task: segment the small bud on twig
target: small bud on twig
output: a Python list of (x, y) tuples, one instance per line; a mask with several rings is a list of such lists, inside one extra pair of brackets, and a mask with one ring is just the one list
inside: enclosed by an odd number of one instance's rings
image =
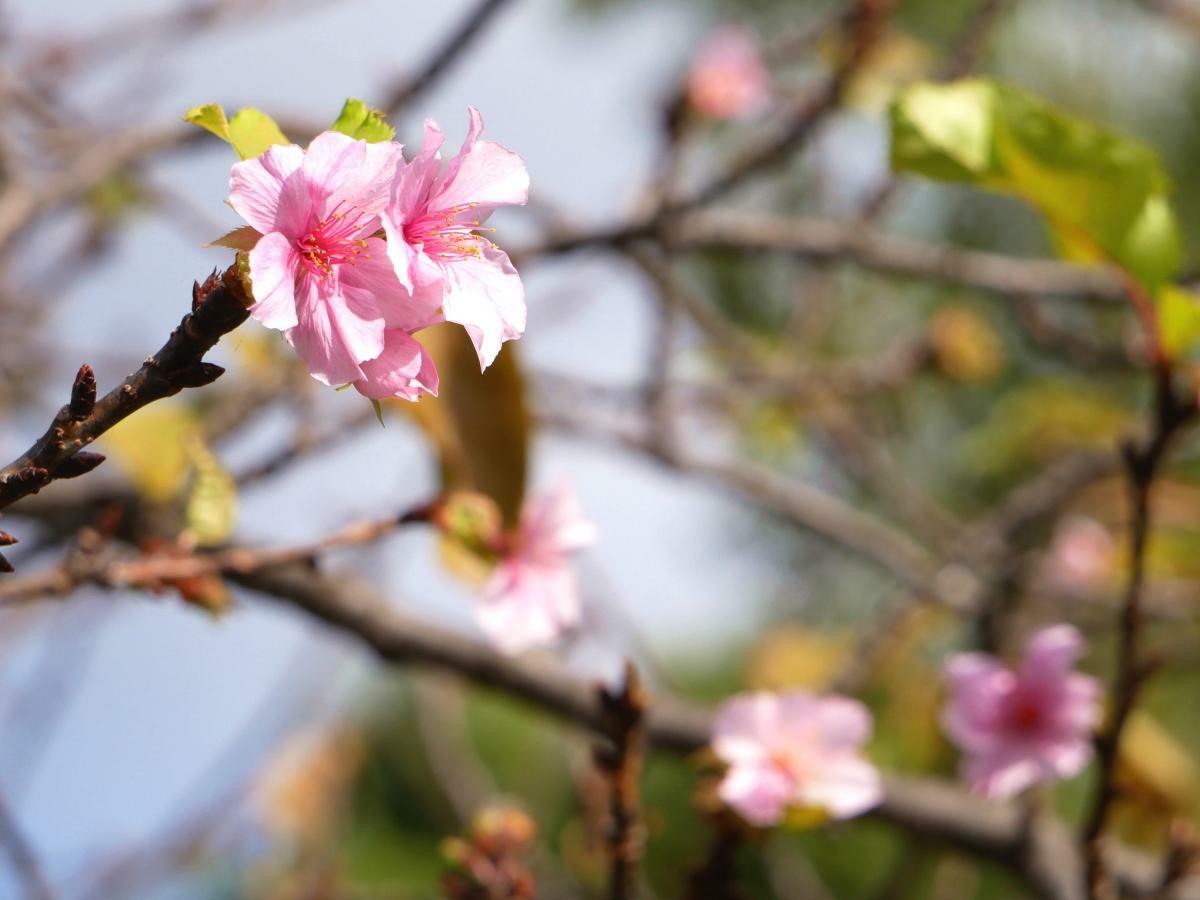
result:
[(0, 553), (0, 573), (7, 574), (13, 573), (15, 571), (11, 563)]
[(181, 388), (195, 388), (205, 386), (217, 380), (226, 371), (223, 367), (209, 363), (201, 363), (195, 366), (189, 367), (172, 373), (171, 380), (174, 385)]
[(105, 455), (83, 451), (77, 453), (65, 461), (55, 470), (55, 479), (68, 479), (78, 477), (92, 471), (105, 461)]
[(4, 531), (0, 531), (0, 546), (10, 546), (19, 543), (18, 539), (14, 536)]
[(94, 372), (90, 365), (85, 364), (80, 367), (73, 385), (69, 409), (70, 417), (77, 422), (91, 415), (94, 409), (96, 399), (97, 387)]

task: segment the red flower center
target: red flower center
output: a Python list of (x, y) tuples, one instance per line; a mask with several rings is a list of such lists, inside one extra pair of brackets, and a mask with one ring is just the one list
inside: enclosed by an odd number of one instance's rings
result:
[(1042, 713), (1040, 705), (1031, 698), (1018, 698), (1008, 711), (1008, 718), (1012, 727), (1023, 732), (1031, 732), (1037, 730), (1042, 720)]
[(360, 255), (365, 255), (367, 243), (362, 234), (369, 218), (356, 208), (343, 209), (343, 204), (339, 204), (329, 215), (322, 219), (302, 238), (295, 243), (306, 269), (319, 278), (325, 278), (332, 274), (335, 267), (346, 263), (354, 264)]
[(472, 202), (443, 210), (431, 211), (404, 226), (404, 235), (409, 244), (422, 245), (426, 254), (435, 259), (447, 261), (479, 256), (494, 244), (478, 232), (495, 230), (481, 228), (479, 219), (460, 219), (463, 215), (471, 212), (479, 204)]

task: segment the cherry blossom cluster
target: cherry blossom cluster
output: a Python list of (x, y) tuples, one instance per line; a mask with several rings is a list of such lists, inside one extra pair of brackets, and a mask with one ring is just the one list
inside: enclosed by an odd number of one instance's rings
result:
[(483, 223), (498, 206), (526, 203), (529, 180), (522, 158), (493, 142), (481, 140), (483, 117), (472, 107), (468, 134), (458, 154), (444, 168), (440, 153), (444, 138), (436, 123), (427, 120), (422, 150), (406, 161), (401, 144), (390, 141), (370, 143), (330, 130), (316, 137), (305, 150), (294, 144), (273, 146), (260, 156), (234, 164), (230, 177), (229, 203), (258, 234), (249, 253), (249, 268), (255, 301), (250, 314), (265, 326), (282, 331), (315, 379), (332, 386), (351, 385), (371, 400), (394, 397), (412, 400), (438, 391), (438, 376), (431, 358), (413, 334), (443, 320), (463, 325), (475, 345), (482, 368), (488, 367), (504, 342), (523, 335), (526, 313), (522, 283), (508, 257), (484, 233)]
[[(974, 790), (989, 798), (1007, 798), (1038, 784), (1077, 776), (1091, 759), (1093, 737), (1100, 720), (1101, 686), (1096, 679), (1073, 670), (1084, 644), (1078, 631), (1070, 625), (1052, 625), (1030, 636), (1022, 663), (1015, 671), (988, 653), (962, 653), (951, 656), (944, 667), (950, 695), (942, 717), (948, 737), (964, 752), (963, 775)], [(832, 818), (849, 818), (871, 809), (883, 799), (881, 774), (861, 753), (872, 732), (872, 715), (862, 703), (849, 698), (792, 691), (779, 694), (760, 692), (732, 697), (718, 711), (712, 733), (712, 749), (728, 767), (718, 790), (720, 799), (755, 827), (771, 827), (784, 821), (789, 810), (815, 811)]]

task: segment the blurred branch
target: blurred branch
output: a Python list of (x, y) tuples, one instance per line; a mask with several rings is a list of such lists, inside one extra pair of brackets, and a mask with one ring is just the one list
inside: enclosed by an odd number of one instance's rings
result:
[(102, 462), (104, 457), (79, 451), (125, 418), (150, 403), (175, 394), (186, 388), (207, 385), (224, 373), (221, 367), (203, 362), (203, 357), (222, 337), (246, 320), (251, 303), (233, 266), (220, 276), (214, 274), (202, 284), (193, 286), (193, 307), (157, 354), (148, 358), (141, 368), (98, 401), (94, 376), (87, 365), (80, 369), (69, 405), (62, 407), (43, 436), (19, 458), (0, 470), (0, 510), (37, 491), (55, 479), (80, 475)]
[[(510, 694), (600, 735), (608, 735), (609, 720), (592, 687), (579, 681), (559, 664), (543, 660), (509, 658), (457, 634), (413, 620), (367, 584), (350, 576), (326, 576), (303, 565), (290, 565), (233, 578), (245, 587), (293, 606), (362, 641), (383, 660), (393, 664), (420, 665), (451, 672), (482, 687)], [(1042, 896), (1063, 900), (1079, 900), (1083, 869), (1077, 847), (1060, 822), (1030, 816), (1015, 804), (991, 803), (967, 794), (960, 788), (933, 780), (888, 778), (885, 799), (871, 816), (913, 833), (1010, 866)], [(648, 744), (666, 751), (687, 754), (706, 746), (709, 740), (709, 712), (661, 694), (649, 706), (645, 725)], [(1116, 846), (1104, 858), (1129, 896), (1146, 896), (1162, 882), (1162, 865)]]
[(855, 0), (838, 20), (844, 46), (832, 73), (789, 111), (782, 122), (760, 141), (729, 161), (706, 182), (685, 195), (651, 204), (652, 209), (615, 226), (585, 232), (563, 233), (543, 243), (540, 247), (512, 254), (516, 262), (522, 257), (565, 253), (596, 246), (620, 247), (638, 239), (655, 236), (666, 221), (719, 199), (753, 177), (785, 161), (808, 141), (825, 119), (837, 109), (847, 85), (875, 47), (895, 0)]
[(640, 798), (640, 780), (643, 767), (644, 721), (647, 703), (647, 696), (633, 663), (626, 663), (623, 686), (618, 691), (602, 687), (597, 694), (605, 721), (605, 732), (609, 743), (597, 746), (593, 752), (596, 764), (609, 780), (609, 806), (605, 837), (610, 861), (609, 900), (631, 900), (636, 896), (637, 865), (642, 855), (644, 836), (639, 814)]
[(1200, 36), (1200, 9), (1186, 0), (1137, 0), (1143, 7), (1166, 18), (1190, 32), (1195, 36)]
[(715, 210), (690, 215), (667, 227), (663, 238), (672, 249), (747, 252), (782, 252), (809, 259), (843, 260), (880, 271), (964, 285), (1006, 295), (1046, 294), (1123, 301), (1125, 294), (1121, 282), (1106, 269), (962, 249), (890, 235), (855, 222), (843, 223), (819, 219), (798, 219), (729, 210)]
[(45, 183), (37, 185), (27, 180), (8, 181), (0, 195), (0, 250), (5, 250), (14, 239), (55, 208), (77, 201), (93, 187), (139, 160), (206, 141), (211, 137), (199, 128), (178, 126), (166, 128), (134, 128), (110, 138), (90, 141), (85, 152), (78, 153), (72, 160), (70, 166)]
[(722, 171), (682, 200), (667, 205), (663, 212), (673, 212), (706, 205), (726, 194), (753, 175), (779, 164), (808, 140), (823, 121), (837, 108), (850, 81), (871, 54), (879, 40), (896, 0), (855, 0), (850, 6), (841, 27), (844, 47), (831, 75), (790, 113), (780, 127), (730, 162)]
[(981, 585), (969, 572), (958, 565), (947, 579), (929, 552), (895, 527), (816, 487), (782, 476), (753, 462), (705, 457), (682, 446), (665, 452), (648, 439), (642, 428), (612, 427), (574, 405), (561, 404), (561, 408), (542, 409), (540, 420), (558, 430), (616, 444), (626, 449), (645, 453), (669, 468), (711, 483), (746, 499), (759, 508), (771, 512), (800, 527), (824, 537), (883, 568), (909, 587), (928, 593), (949, 608), (967, 613), (975, 608)]
[(990, 39), (1001, 19), (1017, 5), (1018, 0), (982, 0), (971, 12), (952, 44), (950, 51), (938, 73), (938, 80), (948, 82), (967, 76), (978, 68), (986, 51)]
[(332, 550), (374, 542), (405, 525), (429, 521), (434, 504), (422, 504), (397, 516), (355, 523), (317, 540), (283, 548), (259, 548), (237, 547), (210, 553), (181, 554), (167, 553), (145, 553), (129, 558), (107, 558), (95, 547), (83, 554), (71, 554), (59, 565), (49, 570), (0, 582), (0, 606), (66, 595), (81, 585), (93, 584), (110, 588), (159, 590), (171, 585), (212, 576), (247, 575), (263, 569), (291, 563), (309, 563)]
[(411, 102), (431, 88), (443, 74), (453, 66), (474, 45), (475, 41), (511, 0), (480, 0), (477, 4), (444, 40), (417, 73), (394, 89), (381, 107), (388, 117), (394, 117), (403, 111)]
[(1130, 439), (1123, 444), (1122, 451), (1131, 515), (1129, 534), (1129, 573), (1118, 626), (1117, 670), (1112, 691), (1112, 714), (1108, 728), (1096, 739), (1099, 774), (1097, 792), (1085, 826), (1083, 837), (1087, 848), (1087, 871), (1090, 896), (1101, 898), (1113, 895), (1101, 847), (1110, 812), (1119, 791), (1116, 772), (1122, 734), (1151, 668), (1141, 657), (1140, 640), (1145, 613), (1143, 607), (1145, 588), (1146, 553), (1152, 518), (1151, 504), (1153, 487), (1175, 438), (1197, 415), (1197, 402), (1193, 390), (1179, 391), (1169, 368), (1156, 369), (1154, 409), (1149, 433), (1141, 440)]

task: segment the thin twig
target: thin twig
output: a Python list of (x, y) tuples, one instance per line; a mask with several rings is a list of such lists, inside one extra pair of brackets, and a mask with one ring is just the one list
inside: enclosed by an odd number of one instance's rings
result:
[(1087, 854), (1087, 881), (1090, 895), (1098, 898), (1112, 895), (1113, 886), (1105, 866), (1101, 847), (1104, 831), (1118, 793), (1116, 772), (1122, 734), (1150, 669), (1142, 657), (1140, 643), (1143, 622), (1147, 548), (1152, 522), (1151, 506), (1153, 487), (1173, 442), (1179, 433), (1197, 414), (1196, 399), (1190, 392), (1182, 393), (1176, 388), (1170, 369), (1158, 368), (1155, 372), (1155, 402), (1150, 433), (1141, 441), (1129, 440), (1121, 447), (1131, 513), (1129, 536), (1129, 569), (1118, 625), (1117, 671), (1112, 692), (1112, 711), (1110, 724), (1097, 739), (1098, 787), (1083, 833)]
[(599, 697), (608, 743), (596, 747), (594, 753), (597, 766), (609, 780), (609, 804), (605, 840), (610, 862), (609, 900), (633, 900), (637, 893), (637, 870), (642, 854), (644, 835), (640, 817), (640, 781), (643, 765), (645, 719), (647, 697), (633, 663), (626, 663), (623, 686), (618, 690), (600, 689)]
[(461, 58), (510, 0), (481, 0), (443, 41), (417, 74), (394, 89), (382, 107), (388, 117), (395, 117), (414, 100), (433, 86), (441, 76)]
[(81, 368), (72, 392), (71, 402), (60, 410), (45, 433), (22, 456), (0, 470), (0, 510), (41, 489), (55, 479), (80, 475), (102, 462), (104, 457), (79, 452), (123, 419), (152, 402), (177, 394), (183, 389), (207, 385), (224, 373), (222, 367), (203, 362), (203, 358), (219, 339), (246, 320), (251, 302), (234, 267), (194, 286), (192, 311), (186, 315), (162, 348), (139, 369), (101, 399), (97, 401), (95, 379), (88, 365)]

